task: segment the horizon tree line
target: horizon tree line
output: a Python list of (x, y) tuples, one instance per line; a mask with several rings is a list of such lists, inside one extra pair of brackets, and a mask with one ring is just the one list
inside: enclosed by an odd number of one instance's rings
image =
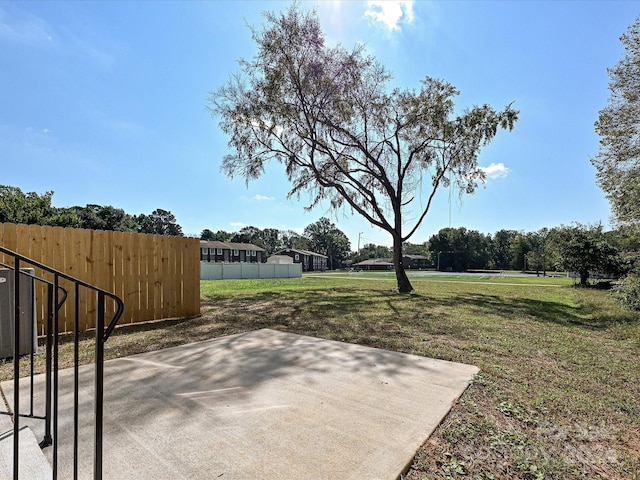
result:
[[(610, 232), (604, 232), (601, 225), (589, 226), (574, 224), (527, 232), (505, 229), (499, 230), (492, 235), (465, 228), (444, 228), (421, 244), (403, 242), (403, 253), (422, 255), (430, 259), (432, 268), (444, 271), (464, 271), (477, 269), (520, 270), (534, 271), (544, 274), (551, 270), (571, 270), (579, 273), (581, 284), (586, 285), (592, 272), (599, 271), (618, 277), (635, 269), (640, 243), (636, 226), (622, 225)], [(53, 191), (41, 195), (34, 192), (23, 193), (18, 187), (0, 185), (0, 222), (6, 222), (182, 236), (182, 229), (170, 211), (157, 209), (150, 214), (130, 215), (118, 207), (89, 204), (84, 207), (55, 207), (51, 204)], [(286, 248), (314, 251), (327, 256), (329, 269), (335, 269), (370, 258), (393, 258), (394, 250), (384, 245), (365, 244), (358, 252), (352, 252), (350, 242), (345, 234), (325, 216), (305, 227), (302, 235), (292, 230), (262, 229), (252, 226), (244, 227), (236, 232), (204, 229), (199, 236), (204, 240), (216, 240), (255, 244), (265, 249), (268, 255)]]

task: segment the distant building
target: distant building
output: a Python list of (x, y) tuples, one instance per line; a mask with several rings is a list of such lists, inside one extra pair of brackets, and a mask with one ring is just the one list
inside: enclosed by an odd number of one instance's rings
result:
[(425, 256), (421, 255), (403, 255), (403, 264), (406, 269), (427, 269), (431, 263), (429, 258)]
[(266, 250), (253, 244), (215, 241), (206, 241), (200, 240), (200, 260), (203, 262), (228, 263), (242, 262), (255, 263), (264, 263), (266, 260)]
[(394, 269), (394, 265), (391, 259), (383, 258), (376, 259), (367, 259), (363, 261), (354, 264), (351, 266), (355, 269), (366, 270), (390, 270)]
[(297, 249), (284, 249), (274, 253), (274, 255), (283, 255), (291, 257), (293, 259), (293, 263), (301, 263), (303, 271), (325, 271), (327, 268), (327, 256), (314, 252)]

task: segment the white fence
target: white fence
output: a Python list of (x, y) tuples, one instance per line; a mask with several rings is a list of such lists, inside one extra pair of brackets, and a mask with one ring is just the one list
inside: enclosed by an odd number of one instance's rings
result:
[(206, 280), (229, 279), (247, 279), (270, 278), (294, 278), (302, 276), (302, 264), (279, 264), (257, 263), (226, 263), (200, 262), (200, 280)]

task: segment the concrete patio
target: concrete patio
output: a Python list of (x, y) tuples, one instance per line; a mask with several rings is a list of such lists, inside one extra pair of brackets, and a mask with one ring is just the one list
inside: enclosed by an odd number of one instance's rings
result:
[[(105, 419), (104, 478), (109, 480), (208, 479), (341, 479), (394, 480), (409, 465), (417, 449), (428, 438), (478, 371), (477, 367), (355, 345), (264, 329), (105, 362)], [(70, 468), (72, 415), (71, 371), (61, 372), (60, 479), (71, 478)], [(80, 421), (80, 479), (92, 478), (93, 424)], [(80, 418), (91, 418), (93, 382), (92, 368), (81, 368)], [(42, 439), (43, 422), (22, 419), (21, 424), (29, 424), (38, 439)], [(0, 385), (10, 405), (13, 399), (11, 381)], [(44, 377), (38, 376), (35, 383), (42, 385)], [(26, 402), (26, 390), (20, 397)]]

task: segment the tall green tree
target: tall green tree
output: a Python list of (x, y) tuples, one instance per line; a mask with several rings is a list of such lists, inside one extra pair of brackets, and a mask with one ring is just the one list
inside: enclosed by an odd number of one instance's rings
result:
[(530, 251), (532, 251), (532, 245), (529, 236), (523, 232), (519, 232), (514, 238), (511, 244), (511, 268), (515, 270), (520, 270), (525, 271), (528, 269), (527, 258)]
[(230, 239), (231, 242), (244, 243), (254, 244), (262, 247), (262, 245), (258, 245), (261, 241), (262, 237), (262, 233), (260, 229), (256, 227), (252, 226), (246, 226), (241, 228), (238, 232), (234, 233)]
[(200, 240), (209, 241), (215, 240), (215, 234), (212, 230), (208, 229), (203, 229), (201, 233), (200, 234)]
[(501, 229), (492, 236), (490, 246), (492, 268), (507, 270), (511, 268), (512, 262), (512, 244), (518, 232), (514, 230)]
[(490, 238), (479, 232), (474, 230), (468, 230), (463, 227), (458, 228), (443, 228), (429, 239), (429, 248), (432, 253), (432, 259), (435, 263), (437, 268), (441, 270), (464, 271), (471, 269), (483, 269), (488, 268), (491, 259), (490, 252)]
[(235, 233), (230, 236), (230, 242), (250, 243), (265, 249), (267, 255), (272, 254), (279, 247), (279, 230), (271, 228), (262, 229), (252, 226), (242, 227), (240, 231)]
[(266, 250), (267, 256), (272, 254), (279, 249), (280, 243), (280, 230), (273, 228), (266, 228), (262, 230), (262, 242), (260, 246)]
[(420, 244), (416, 244), (408, 242), (405, 242), (403, 246), (403, 251), (405, 255), (418, 255), (427, 256), (429, 255), (429, 251), (428, 247), (427, 242)]
[(640, 266), (640, 224), (632, 224), (630, 225), (623, 225), (614, 230), (605, 233), (605, 238), (621, 252), (622, 259), (624, 263), (624, 267), (626, 271), (637, 271)]
[(288, 248), (293, 249), (310, 250), (309, 240), (308, 238), (292, 230), (288, 230), (280, 232), (279, 237), (279, 243), (278, 250)]
[(0, 185), (0, 222), (4, 222), (28, 224), (51, 225), (51, 222), (56, 213), (56, 209), (51, 204), (53, 193), (52, 190), (41, 195), (35, 192), (29, 192), (25, 193), (18, 187), (4, 185)]
[(133, 216), (129, 215), (122, 209), (116, 208), (112, 206), (104, 206), (93, 204), (89, 204), (84, 207), (71, 207), (75, 211), (79, 220), (79, 227), (87, 229), (132, 232), (136, 232), (136, 222)]
[(561, 259), (561, 266), (568, 271), (575, 272), (579, 275), (581, 286), (588, 286), (591, 273), (598, 273), (613, 276), (621, 275), (622, 264), (619, 252), (605, 237), (601, 225), (593, 226), (576, 225), (559, 228), (556, 233)]
[(208, 240), (212, 240), (225, 242), (229, 241), (233, 237), (234, 233), (229, 232), (222, 230), (218, 230), (214, 233), (210, 230), (208, 231), (213, 233), (213, 235), (206, 234), (209, 237)]
[(183, 236), (182, 227), (178, 224), (174, 215), (169, 211), (161, 209), (155, 209), (150, 215), (142, 214), (134, 217), (137, 227), (139, 233), (155, 234), (164, 235)]
[(527, 255), (527, 266), (529, 270), (535, 270), (537, 275), (541, 273), (546, 276), (546, 270), (548, 266), (547, 251), (547, 241), (549, 234), (549, 228), (543, 228), (534, 232), (529, 232), (527, 235), (531, 249)]
[(347, 258), (350, 251), (350, 242), (345, 234), (339, 229), (326, 217), (321, 217), (318, 221), (307, 226), (304, 231), (304, 235), (309, 239), (309, 245), (312, 251), (328, 256), (328, 268), (331, 269), (339, 268), (343, 261)]
[(592, 159), (592, 164), (596, 167), (598, 184), (604, 191), (612, 207), (613, 218), (621, 223), (640, 223), (640, 15), (620, 39), (625, 49), (623, 56), (614, 68), (608, 69), (610, 80), (609, 84), (610, 96), (606, 105), (599, 113), (595, 126), (596, 131), (600, 137), (600, 146), (598, 154)]
[(359, 44), (350, 51), (341, 46), (327, 47), (316, 11), (303, 13), (295, 2), (284, 14), (266, 13), (263, 30), (252, 29), (252, 37), (259, 50), (253, 59), (240, 61), (240, 71), (210, 96), (210, 110), (219, 120), (220, 129), (230, 137), (229, 146), (232, 152), (223, 159), (222, 169), (227, 175), (244, 177), (247, 181), (261, 176), (270, 160), (282, 163), (292, 187), (288, 195), (299, 198), (305, 192), (311, 195), (310, 209), (326, 200), (334, 208), (347, 207), (391, 235), (393, 242), (393, 259), (399, 292), (408, 292), (413, 289), (402, 264), (402, 246), (419, 228), (430, 208), (437, 189), (454, 182), (463, 193), (472, 193), (485, 176), (477, 162), (481, 147), (493, 140), (499, 128), (511, 130), (519, 114), (509, 106), (498, 112), (487, 104), (460, 111), (453, 106), (458, 90), (447, 82), (428, 77), (423, 79), (420, 90), (389, 88), (390, 73)]

